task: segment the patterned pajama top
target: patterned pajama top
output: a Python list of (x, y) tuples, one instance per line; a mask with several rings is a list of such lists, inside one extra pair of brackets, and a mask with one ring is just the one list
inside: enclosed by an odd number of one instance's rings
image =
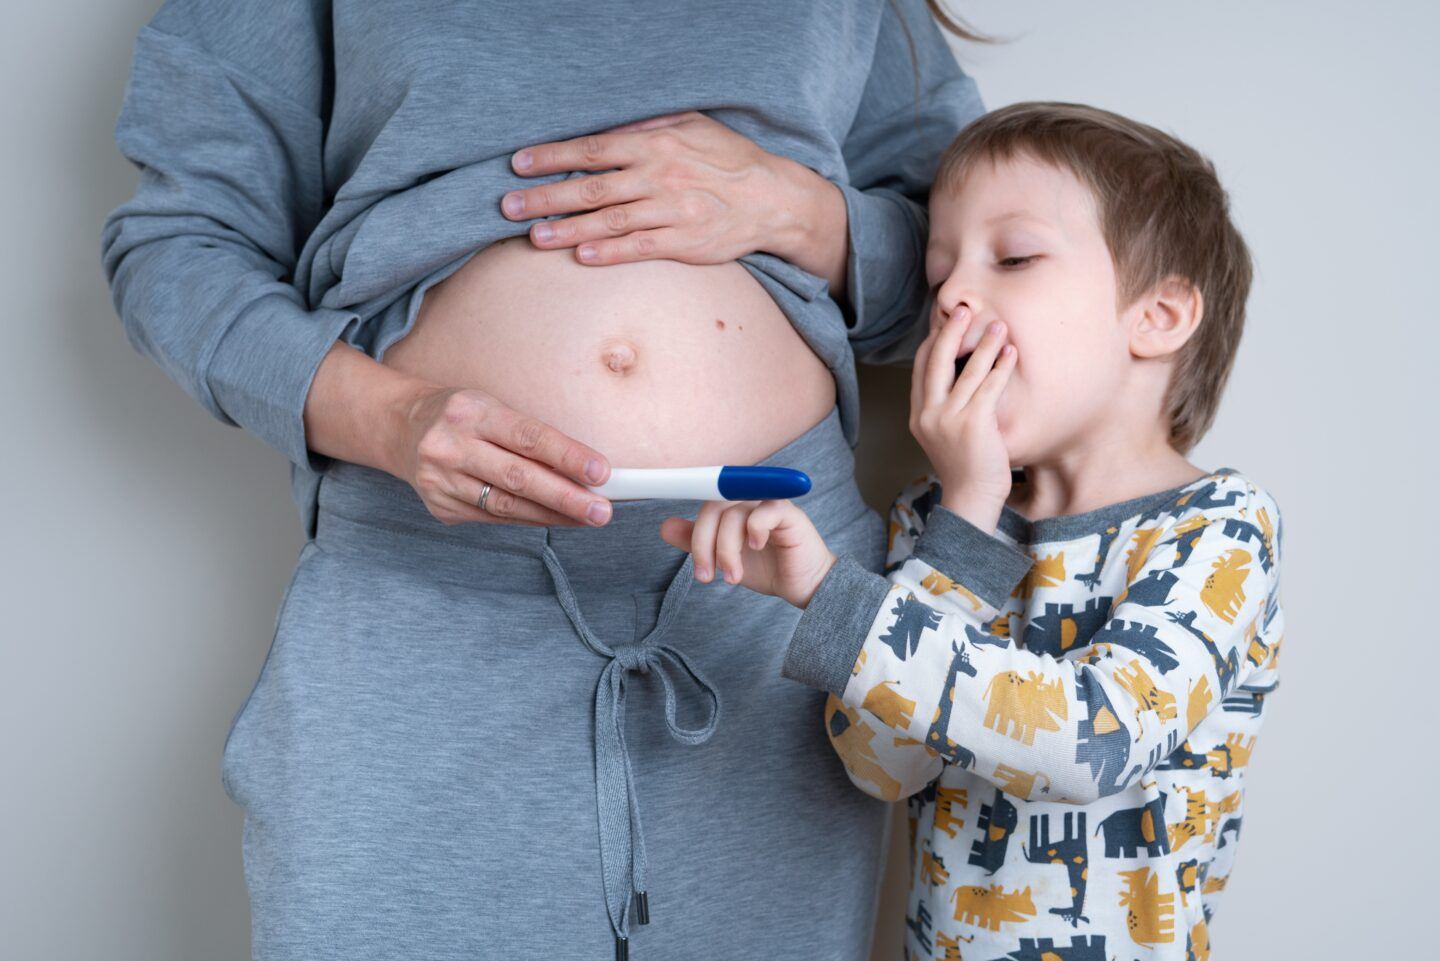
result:
[(907, 799), (911, 853), (905, 944), (906, 959), (1025, 959), (1059, 961), (1207, 958), (1208, 927), (1232, 866), (1240, 835), (1244, 779), (1276, 675), (1284, 619), (1277, 592), (1282, 523), (1277, 504), (1263, 488), (1233, 468), (1222, 468), (1189, 484), (1087, 512), (1031, 522), (1006, 505), (993, 535), (942, 506), (939, 480), (931, 473), (904, 487), (890, 509), (888, 557), (883, 577), (842, 554), (799, 620), (786, 656), (784, 675), (830, 692), (824, 718), (828, 735), (854, 784), (882, 800)]

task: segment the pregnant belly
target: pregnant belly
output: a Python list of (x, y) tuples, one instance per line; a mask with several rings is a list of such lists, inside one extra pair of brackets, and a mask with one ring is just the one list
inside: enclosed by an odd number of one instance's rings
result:
[(589, 268), (574, 261), (572, 250), (539, 250), (524, 236), (504, 239), (480, 251), (453, 274), (427, 290), (411, 331), (384, 352), (381, 363), (441, 385), (482, 389), (514, 409), (533, 416), (604, 453), (615, 468), (755, 463), (827, 416), (836, 401), (833, 375), (795, 330), (776, 303), (740, 263), (698, 266), (662, 259)]

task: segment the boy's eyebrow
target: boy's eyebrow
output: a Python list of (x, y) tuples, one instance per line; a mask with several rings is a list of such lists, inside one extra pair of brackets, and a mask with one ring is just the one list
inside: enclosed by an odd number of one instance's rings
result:
[(987, 226), (1008, 220), (1027, 220), (1043, 226), (1048, 226), (1048, 221), (1030, 212), (1016, 209), (1002, 213), (988, 219), (984, 222)]

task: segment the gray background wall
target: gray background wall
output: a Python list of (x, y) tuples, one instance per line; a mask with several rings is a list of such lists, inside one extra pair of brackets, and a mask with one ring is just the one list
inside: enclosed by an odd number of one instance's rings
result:
[[(1247, 2), (948, 2), (978, 26), (1015, 38), (999, 48), (956, 47), (992, 107), (1032, 97), (1089, 101), (1171, 129), (1215, 158), (1259, 264), (1248, 330), (1217, 425), (1190, 459), (1202, 467), (1238, 466), (1269, 486), (1286, 516), (1284, 679), (1251, 773), (1244, 846), (1213, 932), (1218, 958), (1344, 958), (1421, 950), (1434, 868), (1428, 803), (1437, 788), (1427, 714), (1435, 705), (1428, 487), (1435, 475), (1436, 209), (1437, 7), (1426, 3)], [(0, 176), (4, 197), (0, 289), (8, 291), (0, 379), (10, 417), (0, 489), (5, 510), (0, 571), (0, 957), (20, 959), (247, 959), (248, 911), (240, 858), (241, 813), (220, 789), (218, 759), (228, 722), (250, 688), (269, 644), (276, 608), (301, 542), (282, 460), (244, 432), (223, 429), (126, 344), (98, 266), (100, 219), (132, 191), (136, 176), (110, 140), (136, 30), (158, 7), (156, 0), (8, 4), (0, 47)], [(866, 497), (882, 510), (898, 483), (923, 466), (912, 443), (882, 451), (880, 422), (905, 417), (907, 371), (866, 371), (866, 424), (862, 452)], [(898, 960), (905, 826), (900, 807), (875, 959)]]

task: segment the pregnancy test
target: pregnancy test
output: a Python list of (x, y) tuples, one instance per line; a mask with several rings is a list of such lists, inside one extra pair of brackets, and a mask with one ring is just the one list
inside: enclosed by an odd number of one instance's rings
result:
[(722, 465), (668, 468), (612, 468), (610, 478), (603, 484), (587, 488), (612, 500), (647, 499), (746, 500), (783, 499), (801, 496), (811, 489), (811, 477), (799, 470), (779, 467)]

